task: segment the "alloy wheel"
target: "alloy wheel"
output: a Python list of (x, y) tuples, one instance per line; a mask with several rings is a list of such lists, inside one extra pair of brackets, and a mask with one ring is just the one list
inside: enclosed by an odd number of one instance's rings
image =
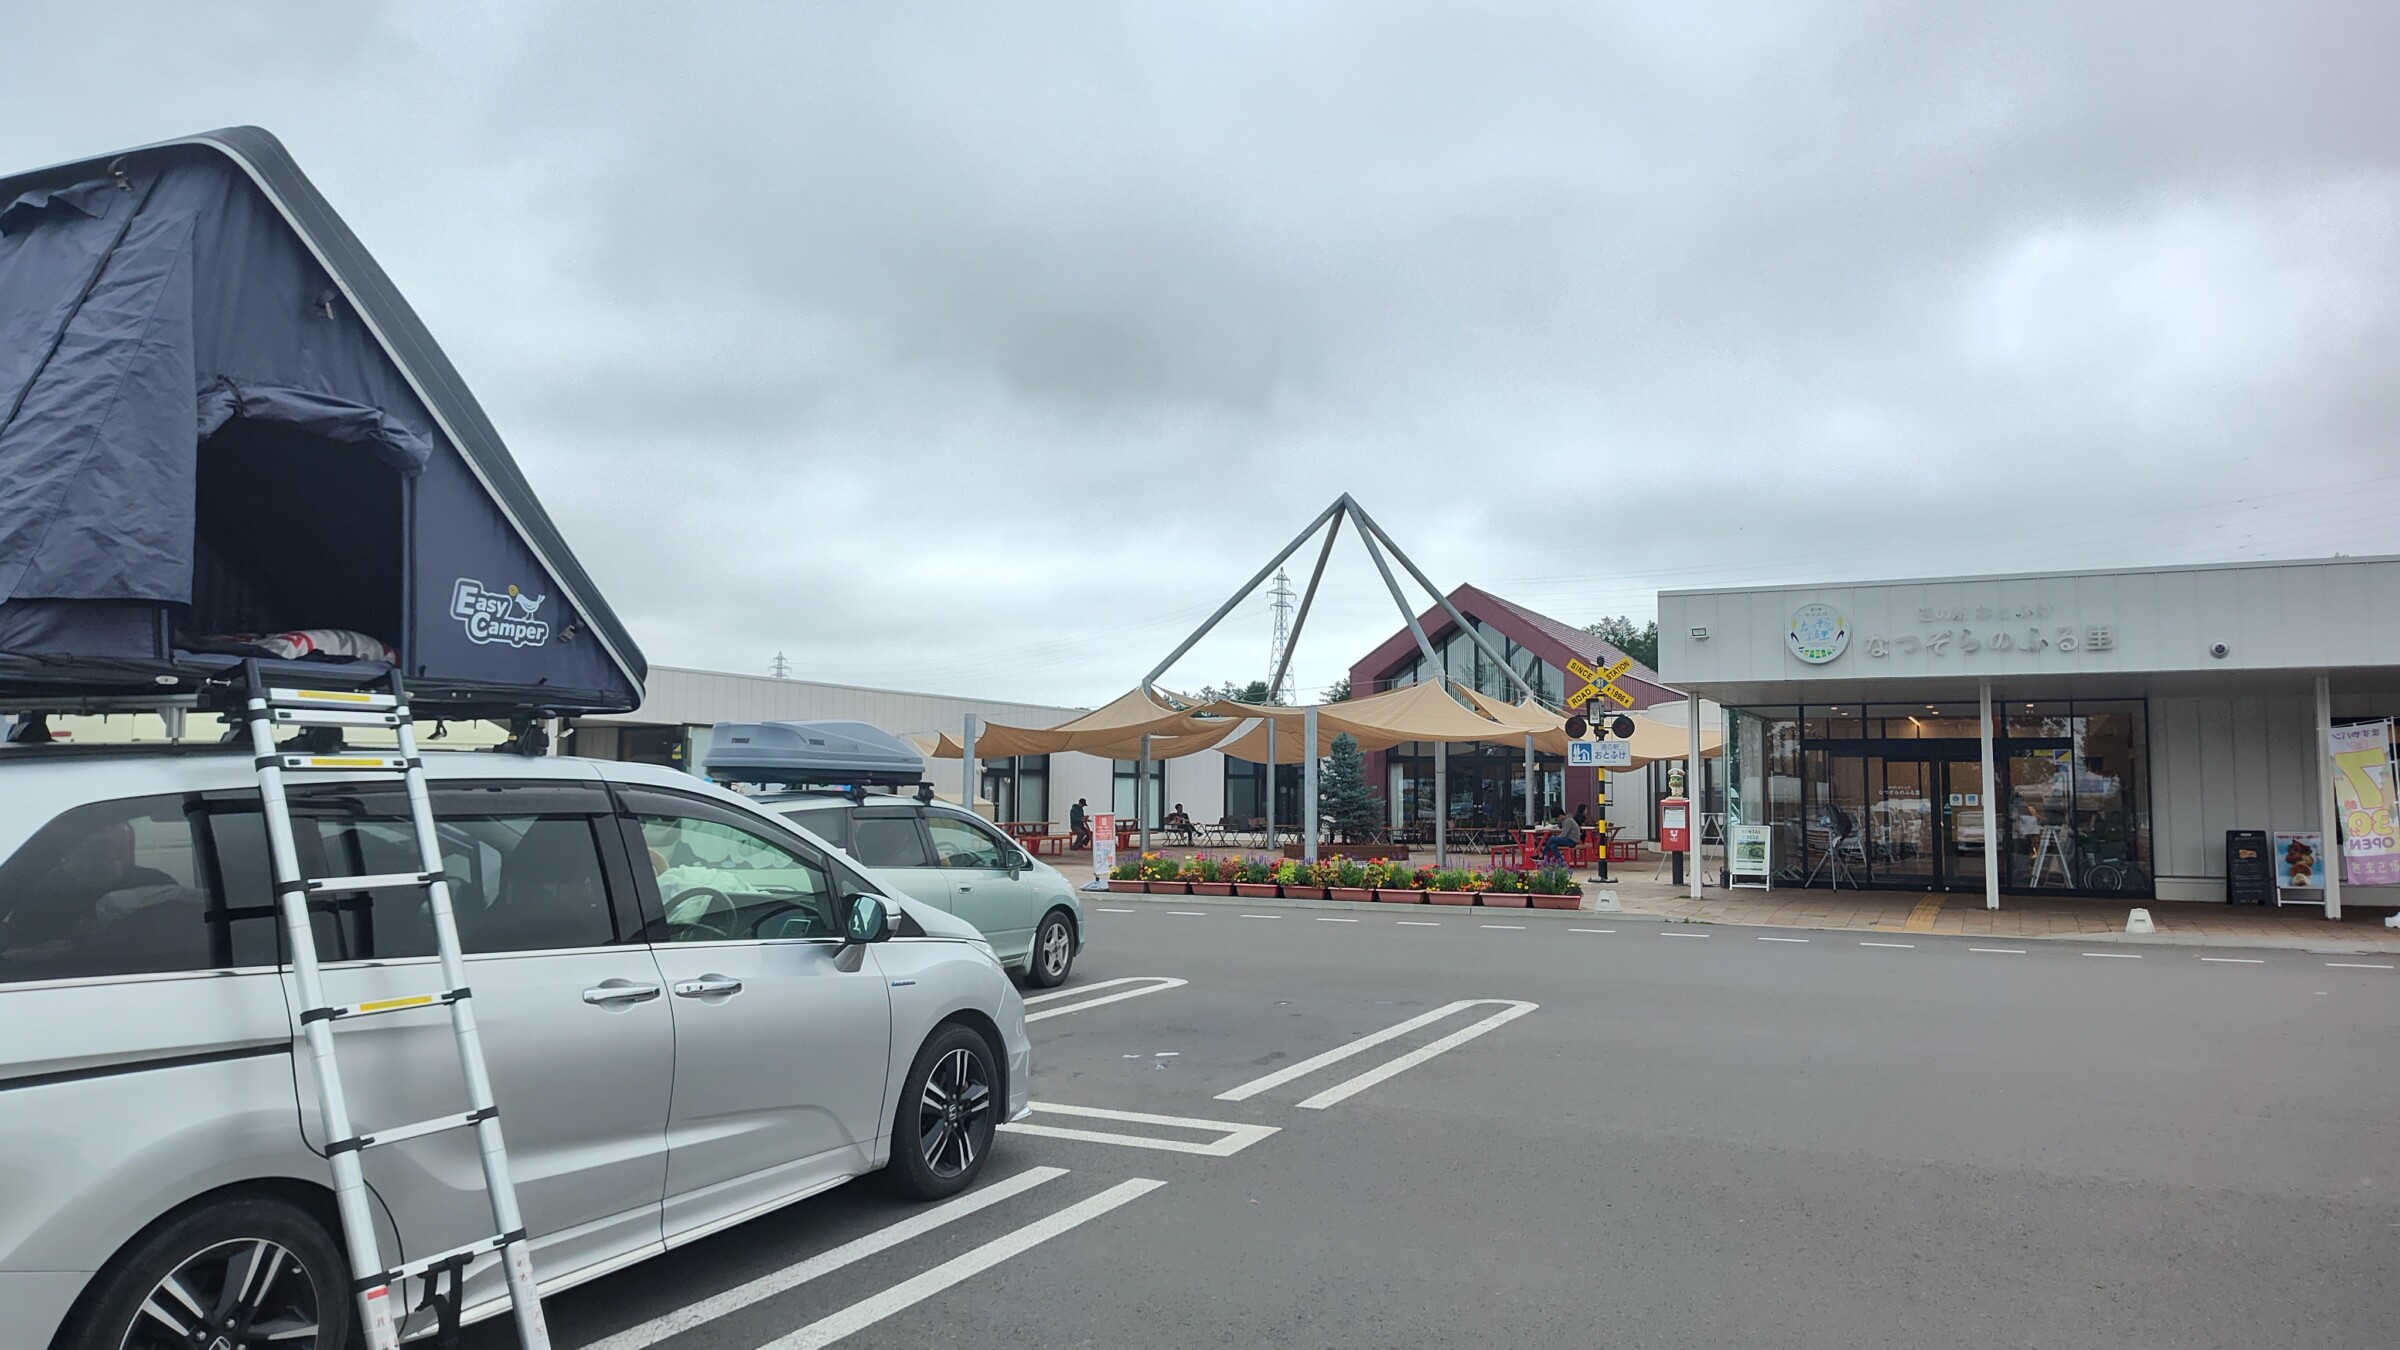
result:
[(120, 1343), (122, 1350), (260, 1350), (316, 1350), (319, 1333), (319, 1291), (302, 1262), (286, 1248), (262, 1238), (222, 1242), (189, 1257), (167, 1274), (144, 1300)]
[(1071, 937), (1065, 924), (1060, 922), (1049, 928), (1043, 941), (1041, 957), (1045, 974), (1052, 979), (1060, 978), (1065, 973), (1071, 953)]
[(929, 1169), (940, 1178), (956, 1177), (968, 1169), (988, 1145), (993, 1126), (991, 1092), (986, 1069), (981, 1059), (962, 1046), (943, 1055), (928, 1074), (920, 1105), (920, 1134), (922, 1154)]

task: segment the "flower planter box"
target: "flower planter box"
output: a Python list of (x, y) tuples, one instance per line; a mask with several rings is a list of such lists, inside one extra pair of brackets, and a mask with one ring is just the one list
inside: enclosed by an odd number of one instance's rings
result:
[(1171, 881), (1152, 880), (1144, 883), (1148, 893), (1156, 895), (1183, 895), (1189, 893), (1188, 884), (1179, 880)]
[(1273, 882), (1256, 883), (1248, 882), (1239, 882), (1231, 884), (1234, 896), (1250, 898), (1277, 898), (1280, 894), (1280, 888)]
[(1327, 899), (1327, 888), (1321, 886), (1301, 884), (1303, 885), (1285, 885), (1281, 887), (1284, 898), (1299, 899)]
[(1529, 896), (1532, 907), (1549, 910), (1576, 910), (1581, 907), (1582, 897), (1578, 894), (1559, 895), (1533, 894)]
[(1476, 892), (1428, 890), (1422, 893), (1428, 902), (1435, 905), (1472, 906), (1476, 898)]
[(1499, 893), (1484, 891), (1477, 896), (1478, 901), (1482, 906), (1496, 908), (1527, 908), (1530, 897), (1527, 893), (1520, 892), (1510, 893)]
[(1370, 902), (1374, 893), (1366, 887), (1330, 887), (1328, 893), (1331, 900), (1361, 903)]
[(1134, 879), (1110, 878), (1107, 890), (1116, 893), (1141, 894), (1147, 893), (1147, 883)]
[(1230, 896), (1232, 892), (1232, 883), (1196, 881), (1189, 883), (1190, 893), (1196, 895), (1219, 896)]
[[(1336, 843), (1328, 842), (1320, 845), (1317, 856), (1321, 859), (1339, 859), (1346, 858), (1361, 861), (1406, 861), (1411, 856), (1407, 845), (1370, 843)], [(1282, 856), (1293, 861), (1304, 858), (1304, 846), (1297, 842), (1281, 846)]]
[(1417, 905), (1424, 903), (1425, 892), (1410, 888), (1379, 888), (1374, 893), (1375, 900), (1380, 903)]

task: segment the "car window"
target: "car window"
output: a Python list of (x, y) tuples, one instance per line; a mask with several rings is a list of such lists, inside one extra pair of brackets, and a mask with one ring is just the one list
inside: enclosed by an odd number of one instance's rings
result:
[(923, 868), (933, 866), (923, 835), (919, 831), (916, 812), (908, 810), (860, 811), (851, 821), (852, 837), (851, 854), (861, 865), (878, 868)]
[(801, 828), (837, 847), (842, 845), (842, 815), (845, 808), (838, 806), (825, 806), (800, 809), (787, 809), (780, 812), (784, 817)]
[[(610, 945), (618, 940), (591, 816), (580, 813), (442, 814), (438, 804), (436, 830), (461, 945), (469, 953), (583, 948)], [(315, 917), (320, 960), (386, 959), (430, 955), (435, 949), (430, 903), (425, 888), (408, 886), (331, 897), (334, 912)], [(303, 811), (293, 821), (302, 869), (312, 876), (416, 872), (420, 861), (412, 824), (403, 813), (328, 816)]]
[(828, 868), (799, 847), (720, 820), (637, 809), (637, 820), (648, 866), (657, 884), (668, 942), (839, 937), (845, 929), (836, 916), (836, 896)]
[(928, 813), (925, 824), (941, 867), (999, 869), (1006, 866), (1007, 846), (994, 834), (971, 822), (941, 813)]
[(89, 804), (69, 810), (47, 823), (0, 866), (0, 983), (270, 965), (276, 960), (271, 910), (254, 922), (235, 923), (216, 893), (196, 843), (193, 810), (182, 795), (167, 795)]

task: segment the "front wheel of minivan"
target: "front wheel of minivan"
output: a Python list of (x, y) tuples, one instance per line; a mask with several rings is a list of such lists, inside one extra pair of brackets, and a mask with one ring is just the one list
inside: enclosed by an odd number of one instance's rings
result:
[(87, 1289), (53, 1344), (63, 1350), (180, 1350), (203, 1346), (225, 1350), (347, 1350), (355, 1317), (338, 1248), (321, 1223), (301, 1207), (273, 1196), (243, 1195), (203, 1203), (155, 1224), (115, 1257)]
[(1047, 914), (1037, 930), (1028, 965), (1028, 981), (1038, 987), (1054, 987), (1064, 982), (1071, 969), (1075, 953), (1073, 925), (1064, 911), (1054, 910)]
[(1000, 1075), (989, 1045), (971, 1028), (952, 1022), (939, 1028), (920, 1050), (905, 1081), (892, 1136), (892, 1154), (885, 1180), (899, 1193), (914, 1199), (940, 1199), (967, 1189), (984, 1166), (1000, 1116)]

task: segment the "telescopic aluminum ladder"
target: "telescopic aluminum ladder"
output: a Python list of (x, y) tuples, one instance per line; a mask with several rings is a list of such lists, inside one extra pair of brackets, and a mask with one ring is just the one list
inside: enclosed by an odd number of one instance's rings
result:
[[(455, 1333), (465, 1268), (476, 1256), (499, 1252), (522, 1350), (548, 1350), (549, 1341), (474, 1013), (423, 769), (400, 674), (394, 670), (385, 691), (269, 687), (254, 661), (244, 663), (245, 707), (269, 843), (276, 896), (302, 1007), (302, 1030), (315, 1074), (335, 1195), (369, 1350), (396, 1350), (402, 1313), (393, 1309), (393, 1287), (405, 1278), (422, 1277), (446, 1333)], [(462, 1127), (476, 1133), (495, 1234), (444, 1252), (389, 1267), (382, 1262), (361, 1163), (363, 1151)], [(342, 1021), (440, 1005), (448, 1009), (470, 1109), (409, 1124), (362, 1132), (354, 1131), (344, 1093), (333, 1028)], [(441, 990), (344, 1006), (326, 1003), (311, 924), (311, 905), (325, 897), (398, 887), (421, 887), (428, 898), (439, 957)], [(363, 771), (390, 775), (404, 783), (421, 865), (416, 872), (311, 879), (302, 875), (285, 787), (286, 774)], [(319, 751), (276, 745), (278, 729), (379, 727), (395, 732), (396, 748)], [(445, 1276), (451, 1285), (446, 1304), (437, 1290)]]

